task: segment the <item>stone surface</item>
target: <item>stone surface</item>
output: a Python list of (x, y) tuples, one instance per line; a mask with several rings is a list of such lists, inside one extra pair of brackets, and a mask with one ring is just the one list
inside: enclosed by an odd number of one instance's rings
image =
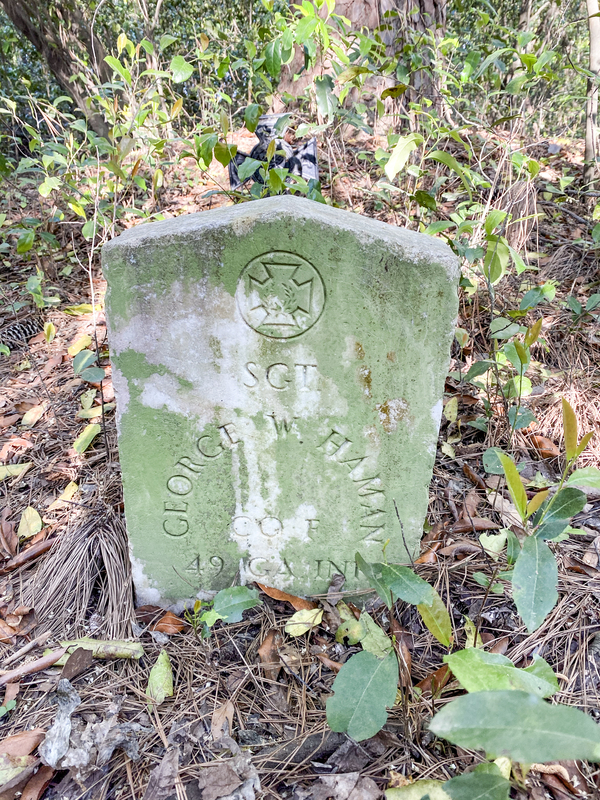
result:
[(417, 551), (425, 516), (442, 404), (442, 394), (457, 310), (458, 261), (439, 240), (303, 199), (277, 197), (132, 228), (103, 247), (103, 264), (109, 287), (107, 306), (127, 522), (139, 602), (174, 604), (202, 592), (253, 580), (300, 593), (325, 592), (332, 574), (344, 571), (347, 588), (367, 586), (355, 567), (356, 550), (369, 560), (380, 560), (385, 541), (387, 560), (406, 562), (408, 557), (393, 505), (396, 501), (408, 549)]

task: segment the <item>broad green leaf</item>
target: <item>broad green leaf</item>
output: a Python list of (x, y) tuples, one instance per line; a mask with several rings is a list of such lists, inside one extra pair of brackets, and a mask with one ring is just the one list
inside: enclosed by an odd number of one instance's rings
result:
[(530, 395), (532, 392), (532, 385), (530, 379), (526, 376), (512, 378), (506, 383), (503, 390), (505, 397), (509, 399), (523, 397)]
[(581, 469), (575, 470), (569, 477), (566, 482), (565, 486), (580, 486), (600, 489), (600, 469), (593, 467), (587, 467)]
[(571, 461), (576, 455), (578, 441), (577, 420), (574, 410), (566, 400), (562, 397), (562, 409), (564, 433), (566, 455), (567, 461)]
[[(550, 697), (559, 689), (555, 674), (550, 670), (551, 678), (549, 682), (547, 671), (542, 676), (537, 670), (533, 673), (527, 669), (517, 669), (511, 661), (503, 655), (487, 652), (477, 648), (470, 648), (448, 655), (444, 656), (444, 660), (449, 666), (454, 676), (468, 692), (474, 692), (498, 690), (521, 690), (542, 697)], [(544, 666), (550, 669), (545, 661)]]
[(257, 590), (249, 588), (245, 586), (236, 586), (230, 588), (224, 589), (218, 592), (214, 600), (214, 610), (221, 615), (221, 617), (229, 623), (233, 623), (242, 621), (242, 614), (244, 610), (256, 607), (261, 604)]
[(299, 20), (296, 26), (296, 42), (300, 45), (304, 44), (314, 32), (318, 24), (318, 20), (313, 16), (306, 16)]
[(153, 705), (158, 706), (168, 697), (173, 696), (173, 675), (170, 660), (166, 650), (161, 650), (156, 662), (150, 672), (146, 693), (146, 695), (155, 702), (148, 702), (148, 708), (151, 709)]
[(509, 566), (515, 564), (521, 550), (521, 545), (519, 539), (513, 531), (509, 529), (502, 529), (506, 532), (507, 538), (507, 563)]
[(490, 337), (497, 339), (508, 339), (520, 332), (520, 327), (518, 323), (516, 323), (509, 319), (500, 317), (495, 317), (490, 324)]
[(24, 463), (14, 464), (0, 465), (0, 481), (10, 477), (16, 477), (31, 467), (33, 462), (22, 462)]
[(472, 196), (471, 190), (462, 167), (454, 157), (444, 151), (436, 150), (430, 153), (425, 157), (428, 159), (433, 159), (447, 166), (457, 174), (465, 187), (470, 199)]
[(443, 788), (452, 800), (508, 800), (511, 783), (500, 774), (488, 774), (474, 771), (457, 776), (444, 783)]
[(449, 795), (443, 790), (444, 782), (435, 780), (419, 780), (404, 787), (390, 788), (385, 791), (385, 796), (386, 800), (426, 800), (427, 797), (430, 800), (450, 800)]
[(487, 245), (483, 268), (484, 274), (489, 280), (493, 284), (497, 283), (503, 276), (506, 272), (508, 265), (510, 252), (508, 246), (505, 242), (494, 236), (490, 238)]
[(105, 373), (103, 369), (99, 367), (91, 367), (86, 369), (81, 373), (81, 377), (84, 381), (92, 383), (99, 383), (105, 378)]
[(452, 625), (450, 617), (446, 607), (437, 591), (433, 590), (433, 598), (431, 604), (418, 604), (417, 609), (424, 623), (428, 629), (439, 642), (444, 646), (449, 647), (452, 641)]
[(17, 532), (19, 540), (24, 540), (29, 538), (41, 531), (43, 525), (42, 520), (37, 510), (30, 506), (28, 506), (22, 513)]
[(337, 76), (336, 81), (341, 85), (353, 80), (360, 75), (363, 74), (371, 73), (371, 71), (368, 67), (364, 66), (353, 65), (348, 67)]
[(354, 557), (360, 570), (368, 579), (370, 587), (376, 590), (379, 596), (390, 609), (392, 604), (391, 597), (391, 593), (386, 583), (382, 577), (383, 564), (379, 563), (372, 563), (366, 562), (364, 558), (357, 552)]
[(361, 644), (364, 650), (371, 653), (379, 658), (385, 658), (392, 650), (392, 642), (383, 630), (372, 618), (369, 614), (362, 612), (360, 619), (364, 625), (365, 633), (361, 639)]
[(258, 122), (260, 114), (260, 106), (255, 103), (246, 106), (244, 114), (244, 120), (245, 126), (249, 131), (253, 133), (256, 129)]
[(577, 448), (576, 453), (577, 457), (585, 450), (589, 442), (594, 436), (594, 432), (592, 431), (585, 434), (582, 438)]
[(585, 493), (571, 485), (562, 489), (557, 493), (543, 520), (547, 522), (550, 518), (563, 519), (568, 519), (583, 510), (587, 500)]
[(494, 362), (487, 360), (481, 360), (473, 363), (469, 369), (464, 379), (469, 382), (475, 378), (480, 376), (488, 372), (493, 365)]
[(422, 135), (415, 133), (411, 133), (404, 137), (399, 138), (384, 169), (386, 175), (391, 182), (403, 168), (407, 162), (411, 152), (419, 146), (424, 141)]
[(217, 142), (214, 146), (214, 156), (219, 163), (226, 167), (235, 155), (237, 151), (237, 146), (233, 145), (228, 145), (223, 142)]
[(497, 227), (503, 222), (507, 215), (507, 212), (495, 209), (490, 211), (485, 220), (484, 227), (487, 235), (491, 235), (496, 227)]
[(246, 157), (244, 161), (238, 168), (238, 176), (240, 181), (244, 181), (255, 173), (257, 169), (261, 167), (263, 163), (259, 160), (248, 157)]
[(332, 687), (334, 694), (327, 700), (326, 709), (328, 724), (333, 731), (346, 733), (356, 741), (362, 741), (375, 735), (383, 726), (387, 719), (387, 708), (392, 708), (396, 697), (398, 678), (398, 664), (395, 654), (391, 653), (385, 659), (380, 659), (371, 653), (363, 651), (350, 658), (342, 667), (335, 679)]
[(269, 42), (266, 47), (265, 52), (265, 64), (267, 71), (276, 82), (279, 78), (281, 70), (281, 39), (277, 39)]
[(180, 83), (184, 82), (190, 78), (194, 71), (194, 66), (190, 63), (185, 61), (184, 57), (177, 55), (170, 62), (170, 68), (172, 75), (172, 79), (174, 83)]
[(362, 616), (357, 620), (352, 613), (348, 618), (344, 619), (336, 631), (335, 638), (337, 642), (342, 643), (346, 637), (350, 645), (358, 644), (363, 639), (366, 634), (366, 628)]
[(530, 409), (522, 407), (512, 406), (509, 409), (508, 416), (510, 425), (514, 430), (518, 430), (529, 427), (533, 423), (537, 422), (537, 418)]
[(558, 571), (555, 557), (543, 540), (536, 537), (529, 536), (525, 540), (514, 567), (512, 582), (513, 588), (513, 598), (519, 612), (529, 632), (536, 630), (542, 623), (547, 615), (554, 607), (558, 599), (557, 589)]
[(524, 342), (526, 346), (530, 346), (536, 342), (539, 337), (542, 327), (543, 321), (543, 317), (541, 317), (528, 328), (524, 338)]
[(315, 79), (314, 83), (315, 87), (315, 93), (318, 109), (323, 118), (329, 120), (333, 119), (336, 110), (338, 106), (338, 101), (333, 91), (334, 87), (333, 78), (329, 75), (324, 75), (323, 77)]
[(431, 605), (434, 601), (434, 597), (435, 591), (433, 587), (419, 576), (411, 569), (405, 566), (391, 565), (384, 564), (382, 567), (382, 581), (392, 593), (395, 599), (400, 599), (407, 603), (414, 605)]
[(576, 759), (600, 761), (600, 727), (585, 713), (572, 707), (553, 705), (534, 695), (519, 691), (497, 691), (493, 692), (480, 692), (464, 695), (449, 703), (435, 715), (429, 726), (433, 733), (463, 748), (485, 750), (489, 757), (505, 755), (518, 762), (531, 764), (557, 760)]
[(507, 538), (507, 534), (505, 530), (501, 530), (498, 534), (493, 534), (483, 533), (479, 535), (479, 540), (485, 552), (489, 554), (494, 561), (497, 561), (501, 552), (506, 544)]
[(132, 79), (131, 74), (120, 62), (116, 57), (108, 55), (103, 60), (124, 80), (127, 85), (132, 86)]
[(95, 362), (96, 358), (96, 353), (89, 350), (83, 350), (75, 355), (73, 362), (73, 367), (75, 375), (79, 374), (81, 372)]
[(525, 520), (527, 513), (527, 497), (526, 492), (516, 467), (511, 458), (502, 452), (499, 457), (503, 467), (509, 491), (515, 506), (522, 520)]
[(101, 430), (101, 426), (95, 422), (91, 424), (87, 425), (73, 443), (73, 449), (77, 452), (81, 454), (86, 451)]
[(34, 230), (25, 230), (20, 236), (17, 242), (16, 250), (18, 254), (22, 254), (28, 252), (32, 247), (34, 242), (35, 232)]
[(507, 53), (513, 53), (515, 52), (514, 48), (510, 47), (505, 47), (497, 50), (492, 53), (485, 58), (474, 77), (476, 78), (482, 75), (488, 67), (499, 59), (503, 55)]
[(169, 34), (163, 34), (160, 39), (159, 44), (159, 48), (161, 52), (162, 52), (172, 44), (177, 41), (177, 37), (173, 36)]
[(307, 633), (320, 624), (323, 616), (323, 609), (302, 609), (296, 612), (285, 625), (285, 632), (294, 637), (302, 636)]

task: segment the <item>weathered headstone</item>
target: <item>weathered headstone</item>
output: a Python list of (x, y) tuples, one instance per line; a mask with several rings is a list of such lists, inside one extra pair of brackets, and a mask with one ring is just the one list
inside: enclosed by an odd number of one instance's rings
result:
[(254, 580), (299, 593), (324, 592), (333, 573), (344, 572), (348, 588), (366, 585), (354, 566), (356, 550), (370, 561), (380, 560), (385, 542), (387, 560), (405, 562), (417, 548), (424, 522), (442, 404), (442, 394), (457, 309), (458, 261), (441, 241), (296, 197), (276, 197), (133, 228), (110, 242), (102, 253), (108, 285), (107, 305), (127, 522), (139, 602), (172, 604), (205, 591)]

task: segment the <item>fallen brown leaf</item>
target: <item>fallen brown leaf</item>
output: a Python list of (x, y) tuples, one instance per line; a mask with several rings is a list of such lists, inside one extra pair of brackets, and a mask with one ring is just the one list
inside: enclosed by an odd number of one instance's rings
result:
[(465, 556), (476, 553), (481, 553), (482, 549), (480, 545), (475, 545), (473, 542), (461, 540), (445, 547), (438, 552), (442, 555), (451, 555), (455, 557), (461, 556)]
[(5, 706), (17, 697), (20, 689), (20, 683), (18, 682), (7, 684), (5, 690), (4, 699), (1, 705)]
[(39, 728), (23, 731), (8, 737), (0, 742), (0, 753), (10, 756), (23, 756), (31, 754), (45, 738), (46, 733), (45, 729)]
[(433, 694), (437, 692), (446, 685), (450, 678), (452, 673), (447, 665), (443, 665), (418, 683), (416, 685), (422, 692), (429, 691)]
[(316, 656), (324, 665), (334, 672), (339, 672), (343, 665), (340, 663), (332, 660), (322, 653), (317, 653)]
[(263, 666), (264, 672), (266, 677), (271, 680), (276, 680), (281, 667), (279, 656), (279, 649), (282, 645), (284, 640), (282, 635), (276, 628), (271, 628), (266, 635), (257, 652), (259, 658)]
[(490, 649), (490, 652), (497, 653), (503, 655), (506, 653), (510, 641), (508, 636), (504, 636), (495, 641), (493, 645)]
[(61, 364), (63, 359), (64, 353), (63, 353), (52, 356), (51, 359), (50, 357), (44, 366), (41, 371), (42, 376), (46, 377), (53, 369)]
[(471, 489), (465, 497), (463, 508), (462, 516), (465, 520), (469, 521), (469, 520), (477, 517), (477, 509), (481, 499), (480, 495), (476, 489)]
[(198, 785), (201, 790), (203, 800), (216, 800), (221, 797), (226, 796), (230, 796), (243, 782), (239, 775), (227, 761), (221, 761), (204, 767), (201, 772), (198, 781)]
[(68, 658), (61, 672), (61, 679), (66, 679), (71, 681), (92, 666), (94, 657), (92, 650), (80, 647), (75, 650)]
[(567, 570), (595, 578), (598, 574), (598, 569), (591, 567), (586, 564), (571, 557), (565, 556), (563, 560), (563, 564)]
[(161, 619), (153, 625), (151, 626), (151, 630), (157, 631), (171, 635), (181, 632), (185, 626), (185, 622), (173, 613), (168, 610)]
[(501, 526), (497, 523), (485, 518), (475, 517), (468, 518), (462, 517), (459, 521), (455, 523), (448, 529), (448, 533), (455, 534), (468, 532), (473, 530), (477, 531), (481, 531), (499, 529)]
[(272, 587), (257, 583), (258, 587), (266, 594), (273, 599), (288, 602), (291, 604), (296, 611), (303, 610), (310, 610), (315, 609), (318, 607), (317, 603), (287, 593)]
[(0, 642), (4, 644), (14, 644), (17, 633), (15, 629), (5, 622), (4, 620), (0, 619)]
[(436, 551), (441, 546), (441, 542), (435, 549), (433, 547), (429, 549), (421, 556), (415, 560), (415, 564), (420, 564), (435, 563), (438, 561), (438, 557)]
[(20, 414), (15, 414), (11, 415), (7, 415), (0, 417), (0, 430), (17, 424), (21, 416)]
[(142, 800), (163, 800), (173, 794), (175, 783), (178, 777), (179, 755), (179, 747), (175, 746), (168, 750), (163, 757), (161, 762), (152, 770), (146, 790)]
[(560, 450), (551, 440), (541, 436), (533, 434), (529, 436), (529, 440), (534, 449), (537, 451), (542, 458), (549, 459), (560, 456)]
[(29, 400), (23, 400), (19, 402), (14, 405), (15, 410), (21, 415), (27, 412), (38, 405), (38, 399), (31, 399)]
[(51, 767), (42, 765), (37, 772), (28, 782), (25, 787), (21, 796), (21, 800), (39, 800), (50, 782), (56, 771)]
[(404, 687), (411, 686), (412, 656), (412, 638), (410, 634), (399, 626), (395, 629), (392, 624), (392, 630), (396, 638), (396, 649), (399, 663), (400, 685)]
[(13, 557), (16, 555), (18, 544), (18, 536), (15, 529), (16, 527), (14, 523), (9, 522), (7, 518), (10, 513), (10, 509), (5, 506), (0, 519), (0, 543), (2, 547), (6, 552), (8, 557)]
[(485, 491), (486, 487), (484, 480), (467, 464), (463, 464), (463, 472), (466, 477), (476, 486), (480, 489)]
[(57, 540), (53, 539), (40, 542), (25, 549), (12, 559), (3, 565), (0, 569), (0, 575), (5, 574), (29, 562), (34, 560), (42, 554), (48, 551)]
[(219, 706), (214, 710), (211, 721), (211, 736), (215, 742), (223, 736), (231, 736), (233, 727), (234, 707), (232, 701), (228, 700), (225, 703)]
[(152, 605), (143, 605), (136, 608), (135, 612), (136, 620), (143, 625), (148, 625), (154, 622), (158, 616), (164, 614), (164, 609), (158, 606)]

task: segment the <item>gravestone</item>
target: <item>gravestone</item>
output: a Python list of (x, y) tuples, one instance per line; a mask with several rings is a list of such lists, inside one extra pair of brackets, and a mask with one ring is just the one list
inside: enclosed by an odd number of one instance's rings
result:
[(107, 305), (126, 515), (138, 602), (172, 605), (207, 591), (254, 580), (300, 594), (324, 592), (336, 571), (346, 575), (346, 588), (367, 587), (356, 568), (355, 552), (372, 561), (381, 560), (384, 543), (388, 561), (406, 562), (418, 549), (426, 512), (442, 404), (442, 394), (457, 311), (458, 261), (439, 240), (301, 198), (284, 196), (137, 226), (103, 247), (103, 265), (108, 284)]

